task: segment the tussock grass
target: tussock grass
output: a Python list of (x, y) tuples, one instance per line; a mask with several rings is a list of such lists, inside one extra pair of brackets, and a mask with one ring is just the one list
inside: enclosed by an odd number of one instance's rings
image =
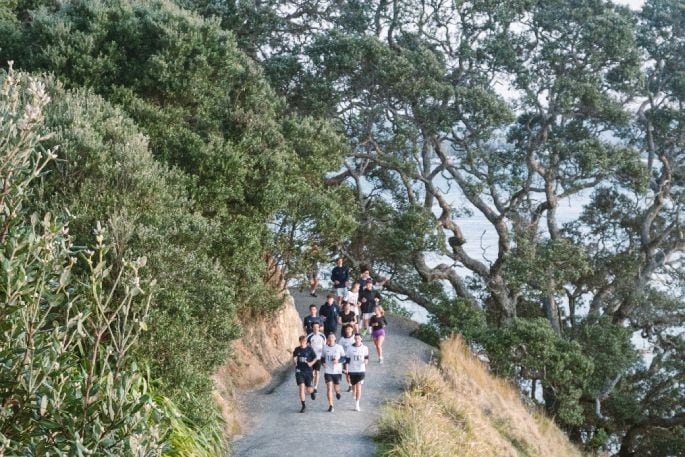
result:
[(568, 440), (564, 434), (544, 415), (527, 407), (521, 400), (518, 391), (505, 381), (492, 376), (478, 359), (472, 355), (461, 338), (455, 337), (442, 343), (440, 366), (416, 366), (409, 374), (405, 391), (401, 397), (384, 408), (379, 424), (378, 438), (380, 445), (379, 455), (397, 457), (550, 457), (578, 457), (582, 455)]

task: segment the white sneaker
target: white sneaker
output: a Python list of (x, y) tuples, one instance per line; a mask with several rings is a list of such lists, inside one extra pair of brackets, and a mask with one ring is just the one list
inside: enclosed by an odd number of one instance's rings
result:
[(384, 363), (383, 359), (381, 356), (379, 359), (379, 363), (382, 364)]
[(356, 402), (355, 407), (355, 411), (361, 411), (359, 404), (359, 402)]

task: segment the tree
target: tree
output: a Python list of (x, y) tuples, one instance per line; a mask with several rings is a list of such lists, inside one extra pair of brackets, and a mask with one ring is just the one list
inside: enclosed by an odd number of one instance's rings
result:
[[(561, 416), (575, 440), (590, 442), (623, 441), (621, 453), (640, 453), (642, 438), (660, 426), (680, 433), (679, 393), (681, 338), (672, 336), (682, 321), (681, 261), (683, 249), (680, 134), (681, 12), (675, 1), (647, 3), (637, 28), (634, 14), (605, 1), (551, 2), (523, 1), (503, 5), (486, 2), (434, 2), (279, 2), (263, 20), (279, 24), (274, 33), (245, 34), (244, 46), (263, 63), (273, 84), (298, 112), (336, 117), (342, 124), (351, 147), (342, 169), (327, 178), (329, 186), (349, 186), (357, 202), (360, 226), (344, 250), (352, 264), (366, 263), (392, 278), (386, 287), (428, 308), (446, 333), (475, 321), (456, 317), (466, 301), (503, 335), (524, 329), (541, 343), (541, 354), (552, 354), (554, 345), (538, 317), (544, 317), (564, 350), (594, 360), (589, 382), (561, 400), (551, 378), (541, 379), (549, 413), (571, 412)], [(460, 219), (464, 213), (479, 212), (498, 241), (494, 254), (483, 261), (476, 240), (466, 239)], [(562, 200), (589, 198), (584, 213), (575, 224), (561, 224), (558, 212)], [(637, 331), (653, 341), (657, 357), (645, 368), (629, 338)], [(516, 376), (524, 379), (536, 372), (532, 359), (517, 358)], [(224, 23), (241, 29), (235, 10), (225, 11)], [(630, 421), (629, 412), (658, 410), (656, 414)], [(659, 442), (674, 444), (655, 432), (649, 449)], [(508, 349), (494, 337), (491, 351)], [(308, 21), (318, 26), (305, 30), (298, 26)], [(564, 372), (563, 356), (554, 367)]]

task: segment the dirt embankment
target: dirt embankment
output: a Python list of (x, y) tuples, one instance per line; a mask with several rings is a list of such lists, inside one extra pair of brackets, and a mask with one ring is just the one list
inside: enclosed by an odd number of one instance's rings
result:
[(286, 290), (284, 297), (284, 305), (278, 312), (265, 318), (255, 319), (243, 323), (244, 336), (232, 342), (234, 357), (217, 370), (213, 378), (215, 385), (215, 398), (226, 421), (226, 432), (231, 436), (241, 433), (243, 420), (238, 409), (237, 393), (243, 390), (258, 388), (270, 382), (272, 373), (275, 369), (282, 366), (290, 360), (292, 348), (296, 346), (302, 329), (299, 324), (300, 320), (293, 298)]

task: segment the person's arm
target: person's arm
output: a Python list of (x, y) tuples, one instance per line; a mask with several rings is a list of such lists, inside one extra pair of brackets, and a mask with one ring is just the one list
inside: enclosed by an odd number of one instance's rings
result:
[(319, 310), (319, 316), (324, 323), (326, 321), (326, 317), (323, 312), (325, 311), (324, 306), (326, 305), (322, 305)]
[(296, 366), (297, 364), (297, 357), (296, 350), (293, 351), (293, 356), (292, 360), (293, 362), (293, 366)]

